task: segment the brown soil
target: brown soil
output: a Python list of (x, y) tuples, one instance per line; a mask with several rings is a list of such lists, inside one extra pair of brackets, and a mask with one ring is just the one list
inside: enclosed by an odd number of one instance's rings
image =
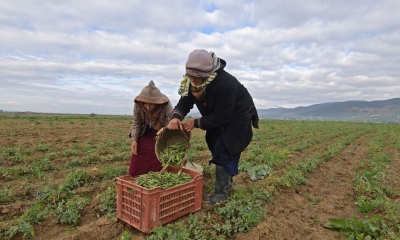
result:
[(358, 216), (354, 203), (354, 198), (352, 195), (352, 185), (356, 174), (354, 170), (357, 160), (364, 158), (366, 153), (365, 143), (368, 139), (368, 135), (364, 137), (344, 150), (341, 154), (337, 156), (320, 166), (317, 171), (311, 172), (307, 178), (307, 185), (302, 185), (284, 189), (275, 196), (273, 202), (267, 211), (267, 220), (258, 226), (249, 233), (237, 235), (237, 239), (326, 239), (338, 239), (339, 235), (335, 232), (328, 229), (323, 226), (327, 222), (329, 218), (346, 218), (349, 216)]
[[(246, 240), (255, 239), (341, 239), (337, 232), (328, 229), (323, 226), (331, 218), (347, 218), (351, 216), (363, 217), (356, 210), (352, 187), (356, 173), (355, 169), (358, 160), (367, 158), (367, 143), (372, 135), (364, 135), (350, 145), (338, 155), (323, 164), (316, 170), (309, 173), (306, 185), (283, 188), (276, 192), (271, 203), (267, 206), (266, 219), (248, 233), (236, 234), (233, 238)], [(122, 139), (129, 128), (129, 122), (125, 121), (100, 124), (87, 121), (71, 124), (67, 121), (53, 122), (53, 126), (46, 123), (38, 125), (32, 123), (25, 123), (17, 126), (10, 122), (4, 121), (2, 122), (10, 127), (0, 140), (0, 147), (21, 146), (29, 147), (39, 143), (66, 149), (70, 149), (72, 145), (78, 142), (87, 142), (100, 143), (108, 139)], [(86, 205), (81, 214), (79, 225), (75, 227), (68, 224), (58, 224), (55, 218), (49, 218), (40, 224), (34, 225), (35, 237), (39, 239), (66, 239), (70, 240), (87, 239), (119, 239), (124, 231), (128, 231), (134, 239), (146, 239), (147, 235), (117, 219), (99, 215), (98, 207), (98, 196), (111, 182), (107, 181), (95, 186), (76, 189), (78, 193), (92, 196), (92, 201)], [(34, 201), (37, 194), (34, 189), (29, 192), (23, 192), (28, 196), (28, 200), (14, 203), (0, 205), (0, 229), (6, 229), (11, 225), (14, 218), (22, 215)], [(398, 151), (390, 148), (386, 150), (394, 157), (394, 162), (388, 168), (387, 183), (400, 190), (400, 168), (400, 155)], [(53, 166), (54, 171), (50, 173), (56, 184), (64, 181), (64, 164), (73, 158), (59, 156)], [(309, 149), (292, 154), (289, 160), (290, 164), (296, 163), (308, 155), (322, 150), (329, 143), (321, 143)], [(245, 173), (241, 173), (234, 177), (234, 186), (251, 187), (253, 183)], [(0, 176), (0, 189), (9, 184), (22, 184), (28, 180), (8, 180)], [(0, 166), (7, 167), (19, 165), (0, 158)], [(114, 135), (104, 132), (104, 128), (109, 129), (119, 129)], [(199, 163), (209, 161), (209, 153), (205, 153)], [(39, 184), (43, 184), (38, 178), (28, 181)], [(128, 168), (129, 162), (117, 163)], [(21, 239), (23, 235), (19, 234), (11, 239)], [(95, 164), (86, 168), (102, 167)], [(205, 178), (205, 184), (212, 180)], [(200, 131), (194, 134), (204, 134)], [(90, 128), (90, 133), (86, 132)]]

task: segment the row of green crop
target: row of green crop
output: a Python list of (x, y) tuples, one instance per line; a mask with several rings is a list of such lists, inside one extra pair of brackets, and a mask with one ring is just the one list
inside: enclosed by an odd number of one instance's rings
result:
[(110, 154), (114, 154), (116, 152), (124, 152), (129, 151), (129, 144), (127, 141), (115, 140), (108, 139), (103, 143), (95, 144), (92, 142), (87, 142), (75, 143), (69, 149), (67, 146), (38, 143), (37, 145), (31, 147), (27, 146), (19, 145), (0, 149), (0, 156), (3, 160), (8, 162), (8, 165), (14, 165), (23, 163), (25, 164), (36, 160), (35, 158), (41, 157), (49, 153), (56, 156), (58, 160), (61, 158), (76, 157), (80, 157), (85, 156), (94, 152), (98, 153), (99, 156), (102, 156)]
[[(57, 171), (52, 168), (52, 163), (47, 160), (39, 163), (36, 162), (27, 167), (22, 166), (11, 168), (5, 171), (0, 168), (0, 171), (3, 171), (2, 174), (12, 174), (21, 176), (28, 179), (36, 178), (40, 179), (40, 183), (33, 184), (26, 181), (22, 186), (17, 186), (14, 182), (8, 184), (6, 182), (1, 190), (0, 188), (0, 204), (8, 204), (19, 201), (34, 200), (37, 196), (36, 192), (42, 192), (42, 190), (38, 187), (47, 185), (52, 179), (49, 172), (56, 173)], [(93, 179), (93, 183), (97, 183), (103, 181), (119, 176), (127, 174), (127, 166), (118, 164), (110, 164), (104, 165), (100, 168), (92, 167), (86, 170), (79, 167), (76, 162), (71, 161), (66, 163), (66, 169), (64, 169), (63, 174), (73, 173), (79, 171), (91, 172), (93, 176), (89, 178)]]
[[(22, 161), (15, 165), (17, 166), (5, 167), (0, 167), (0, 177), (1, 177), (8, 181), (15, 180), (19, 178), (34, 177), (41, 179), (48, 173), (52, 172), (56, 172), (82, 166), (83, 167), (94, 166), (100, 163), (125, 162), (129, 161), (130, 155), (129, 151), (117, 151), (110, 149), (106, 154), (100, 155), (101, 152), (86, 153), (86, 157), (79, 154), (72, 154), (75, 153), (70, 151), (58, 152), (47, 152), (43, 157), (37, 158), (31, 161)], [(56, 162), (64, 163), (60, 169), (60, 164)], [(69, 157), (60, 161), (60, 158), (64, 158), (67, 156)], [(58, 169), (55, 165), (59, 166)], [(23, 156), (30, 157), (25, 155)]]
[[(356, 134), (362, 130), (356, 129), (352, 129), (347, 131), (333, 131), (329, 134), (325, 134), (320, 138), (317, 137), (311, 138), (305, 141), (302, 141), (292, 146), (278, 150), (273, 151), (268, 148), (262, 149), (259, 143), (253, 144), (249, 146), (240, 163), (240, 169), (245, 171), (249, 173), (251, 179), (261, 179), (270, 172), (269, 167), (277, 168), (279, 169), (284, 166), (288, 164), (288, 156), (297, 151), (303, 151), (304, 149), (312, 147), (318, 144), (327, 144), (325, 143), (333, 144), (333, 139), (339, 138), (342, 136), (346, 136)], [(255, 175), (254, 172), (260, 172)], [(364, 129), (363, 131), (369, 131)]]
[[(28, 211), (24, 212), (22, 216), (10, 219), (9, 222), (12, 226), (7, 229), (0, 229), (0, 239), (10, 239), (20, 232), (24, 238), (32, 238), (34, 235), (33, 224), (39, 224), (50, 217), (56, 218), (57, 222), (75, 225), (79, 224), (80, 213), (87, 203), (94, 200), (88, 193), (77, 194), (76, 189), (80, 187), (90, 187), (97, 188), (105, 181), (110, 181), (110, 184), (99, 196), (97, 207), (99, 215), (107, 215), (112, 216), (115, 214), (116, 202), (116, 191), (115, 182), (111, 179), (126, 174), (126, 167), (119, 167), (115, 168), (106, 168), (100, 172), (96, 169), (90, 171), (82, 169), (77, 169), (69, 173), (65, 178), (65, 182), (59, 185), (55, 185), (53, 179), (46, 179), (46, 184), (41, 188), (36, 190), (36, 198), (32, 203)], [(7, 201), (9, 197), (0, 195), (0, 199)]]
[(325, 226), (338, 231), (350, 239), (400, 239), (400, 203), (396, 199), (399, 195), (399, 189), (395, 189), (391, 184), (388, 184), (386, 171), (393, 161), (393, 156), (386, 151), (392, 147), (396, 147), (400, 139), (399, 135), (392, 131), (381, 131), (369, 140), (368, 147), (368, 159), (360, 159), (356, 170), (357, 174), (353, 185), (355, 200), (355, 204), (360, 213), (365, 215), (363, 220), (353, 216), (346, 219), (330, 219)]
[[(315, 143), (321, 143), (320, 137), (324, 135), (326, 143), (333, 138), (339, 138), (335, 143), (326, 148), (322, 153), (315, 153), (295, 165), (286, 167), (282, 175), (278, 176), (273, 174), (274, 170), (270, 165), (258, 161), (266, 154), (262, 151), (255, 155), (254, 159), (250, 158), (253, 169), (247, 169), (251, 179), (259, 179), (258, 175), (271, 176), (262, 180), (255, 180), (250, 188), (236, 189), (228, 202), (203, 211), (201, 216), (190, 216), (189, 221), (178, 221), (170, 225), (156, 229), (149, 237), (155, 239), (223, 239), (230, 237), (239, 232), (247, 232), (261, 220), (275, 189), (297, 184), (304, 184), (309, 171), (318, 167), (321, 162), (327, 160), (344, 149), (344, 147), (356, 138), (370, 131), (371, 125), (346, 124), (346, 128), (341, 129), (339, 124), (335, 127), (329, 125), (331, 130), (327, 131), (323, 124), (310, 122), (302, 123), (302, 129), (307, 130), (314, 129), (315, 132), (323, 132), (327, 134), (314, 134)], [(91, 186), (91, 184), (85, 181), (85, 177), (74, 175), (73, 180), (69, 179), (59, 186), (44, 185), (48, 187), (40, 190), (40, 197), (31, 207), (31, 215), (14, 220), (14, 226), (2, 232), (8, 236), (20, 232), (29, 237), (29, 226), (38, 223), (33, 216), (37, 216), (40, 222), (51, 216), (56, 218), (60, 222), (75, 224), (81, 207), (91, 200), (88, 195), (74, 194), (76, 188), (82, 186)], [(102, 214), (115, 212), (115, 203), (111, 197), (115, 196), (115, 189), (110, 188), (109, 193), (103, 192), (104, 198), (98, 209), (105, 209)], [(192, 148), (202, 151), (207, 149), (202, 137), (193, 136)], [(280, 155), (283, 161), (288, 156), (285, 152), (295, 151), (289, 145), (287, 149), (271, 153)], [(213, 178), (212, 168), (204, 164), (204, 178)], [(81, 166), (79, 160), (74, 163), (73, 159), (65, 164), (65, 168), (77, 166)], [(94, 174), (90, 173), (87, 179), (96, 178), (103, 175), (103, 173)], [(265, 144), (261, 134), (255, 145)], [(198, 151), (191, 151), (192, 158), (199, 158)], [(298, 135), (311, 136), (310, 132), (302, 134), (299, 129)], [(262, 126), (271, 123), (262, 120)], [(42, 180), (50, 183), (52, 179), (46, 178)], [(68, 212), (69, 207), (76, 210)], [(296, 125), (293, 120), (289, 125)], [(49, 208), (44, 208), (43, 205), (49, 205)], [(352, 133), (347, 137), (342, 137), (349, 133)], [(346, 129), (340, 134), (340, 130)], [(105, 180), (100, 178), (99, 182)], [(64, 190), (64, 194), (59, 191)]]
[[(246, 169), (241, 169), (248, 171), (251, 179), (254, 181), (251, 187), (235, 189), (228, 202), (220, 204), (206, 210), (200, 217), (192, 215), (187, 221), (182, 220), (155, 229), (149, 237), (149, 239), (224, 239), (232, 237), (237, 233), (243, 233), (248, 231), (264, 219), (265, 208), (272, 199), (275, 190), (292, 185), (301, 184), (306, 184), (306, 179), (308, 172), (315, 169), (324, 161), (328, 160), (341, 152), (347, 146), (361, 136), (369, 132), (368, 128), (363, 131), (359, 130), (338, 140), (335, 144), (325, 148), (323, 152), (318, 153), (303, 160), (299, 163), (286, 168), (282, 176), (278, 176), (274, 175), (274, 169), (266, 164), (258, 165), (260, 163), (255, 162)], [(213, 175), (209, 167), (205, 166), (205, 176), (211, 176)], [(269, 176), (266, 178), (260, 178), (258, 174)]]

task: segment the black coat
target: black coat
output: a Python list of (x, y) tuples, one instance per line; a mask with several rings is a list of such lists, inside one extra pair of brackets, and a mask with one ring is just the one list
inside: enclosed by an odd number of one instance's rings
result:
[(226, 62), (220, 58), (221, 66), (217, 72), (217, 76), (206, 87), (202, 99), (198, 100), (189, 92), (188, 96), (181, 97), (175, 108), (185, 116), (186, 116), (195, 103), (202, 116), (200, 119), (200, 128), (206, 130), (218, 128), (223, 140), (231, 155), (233, 155), (241, 152), (247, 147), (251, 140), (253, 135), (252, 128), (252, 122), (254, 127), (258, 128), (258, 115), (252, 97), (244, 86), (233, 76), (224, 70)]

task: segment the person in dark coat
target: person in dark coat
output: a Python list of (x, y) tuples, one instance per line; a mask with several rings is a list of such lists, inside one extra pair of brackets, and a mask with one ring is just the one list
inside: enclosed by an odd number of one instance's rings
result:
[[(217, 203), (228, 199), (228, 193), (232, 185), (232, 176), (238, 175), (238, 165), (241, 153), (249, 144), (253, 135), (252, 126), (258, 129), (258, 114), (254, 103), (252, 97), (244, 86), (233, 76), (224, 70), (226, 64), (225, 60), (217, 57), (215, 53), (200, 49), (191, 52), (186, 63), (186, 74), (181, 82), (179, 93), (182, 96), (172, 112), (172, 115), (167, 127), (173, 130), (183, 130), (190, 131), (194, 128), (198, 128), (206, 130), (206, 140), (208, 147), (212, 154), (212, 158), (208, 163), (216, 165), (216, 173), (215, 192), (211, 197), (207, 203), (214, 206)], [(195, 119), (189, 119), (183, 123), (182, 121), (193, 107), (195, 103), (202, 117)]]
[(155, 85), (151, 80), (148, 85), (144, 87), (139, 95), (134, 100), (133, 119), (130, 130), (129, 136), (132, 140), (131, 147), (132, 156), (130, 161), (129, 174), (133, 177), (153, 171), (156, 172), (162, 170), (162, 165), (156, 156), (155, 151), (155, 145), (156, 141), (155, 138), (159, 130), (167, 125), (171, 116), (172, 106), (167, 96), (161, 93), (159, 89)]

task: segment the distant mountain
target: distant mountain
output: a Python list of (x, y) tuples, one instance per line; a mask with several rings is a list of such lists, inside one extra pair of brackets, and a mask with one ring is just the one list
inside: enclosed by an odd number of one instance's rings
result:
[(304, 120), (315, 119), (328, 120), (351, 121), (383, 122), (400, 122), (400, 98), (395, 98), (391, 99), (378, 101), (356, 101), (334, 102), (311, 105), (306, 107), (285, 108), (258, 109), (259, 118), (272, 119), (297, 119)]

